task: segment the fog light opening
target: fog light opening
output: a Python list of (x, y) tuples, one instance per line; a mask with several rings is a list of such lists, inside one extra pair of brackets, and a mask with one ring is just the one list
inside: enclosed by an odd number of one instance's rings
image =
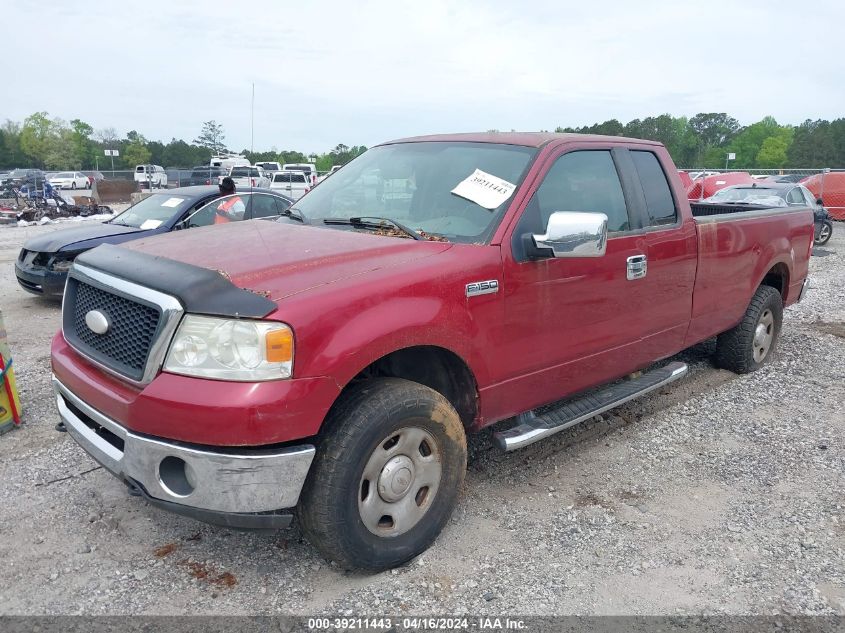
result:
[(195, 479), (189, 465), (182, 459), (172, 456), (167, 456), (159, 463), (159, 482), (164, 490), (171, 495), (179, 497), (185, 497), (189, 495), (194, 491)]

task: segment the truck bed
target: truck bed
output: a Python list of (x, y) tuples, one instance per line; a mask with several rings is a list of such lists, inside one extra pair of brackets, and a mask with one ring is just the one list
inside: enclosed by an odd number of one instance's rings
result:
[(802, 281), (806, 275), (812, 241), (813, 211), (808, 207), (772, 207), (757, 205), (717, 205), (692, 203), (698, 241), (698, 266), (695, 283), (692, 316), (686, 342), (692, 344), (730, 329), (739, 322), (755, 289), (768, 275), (782, 280), (780, 290), (786, 306), (797, 301)]

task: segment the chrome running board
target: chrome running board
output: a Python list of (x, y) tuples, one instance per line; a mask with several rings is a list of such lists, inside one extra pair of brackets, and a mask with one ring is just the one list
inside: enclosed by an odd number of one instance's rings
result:
[(567, 402), (537, 416), (532, 410), (517, 417), (518, 424), (512, 428), (494, 433), (494, 439), (498, 447), (505, 451), (512, 451), (526, 446), (623, 404), (679, 379), (687, 373), (689, 367), (683, 362), (673, 362), (665, 366), (652, 370), (637, 377), (610, 385), (598, 391)]

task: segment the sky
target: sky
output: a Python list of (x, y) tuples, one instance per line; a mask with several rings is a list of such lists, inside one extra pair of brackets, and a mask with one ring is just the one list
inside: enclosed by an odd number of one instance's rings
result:
[[(845, 4), (842, 0), (779, 0), (569, 1), (335, 0), (241, 2), (210, 0), (169, 2), (112, 0), (4, 2), (4, 30), (0, 51), (19, 78), (0, 100), (0, 118), (20, 121), (37, 110), (67, 120), (80, 118), (97, 129), (113, 127), (122, 135), (133, 128), (150, 140), (195, 139), (204, 120), (221, 122), (229, 149), (328, 151), (339, 143), (370, 146), (389, 139), (430, 133), (488, 130), (553, 130), (558, 126), (578, 126), (615, 118), (623, 121), (666, 113), (691, 116), (699, 112), (728, 112), (746, 125), (772, 114), (781, 124), (845, 116), (845, 56), (842, 51)], [(254, 90), (254, 134), (251, 130), (251, 99)]]

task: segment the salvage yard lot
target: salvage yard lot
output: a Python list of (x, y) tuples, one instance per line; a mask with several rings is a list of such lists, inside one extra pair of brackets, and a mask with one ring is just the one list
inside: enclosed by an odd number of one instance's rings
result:
[(67, 435), (54, 431), (57, 416), (50, 386), (49, 341), (59, 327), (59, 305), (24, 293), (14, 280), (13, 262), (25, 239), (62, 226), (0, 228), (0, 301), (14, 358), (25, 416), (24, 428), (0, 438), (0, 554), (5, 579), (0, 585), (0, 614), (112, 613), (177, 614), (328, 613), (355, 615), (481, 612), (503, 614), (845, 613), (845, 312), (845, 227), (837, 222), (833, 239), (811, 259), (811, 288), (803, 303), (786, 310), (778, 355), (759, 372), (742, 377), (711, 367), (712, 341), (680, 355), (691, 366), (688, 378), (581, 426), (514, 453), (504, 454), (492, 446), (489, 431), (471, 438), (468, 477), (455, 516), (431, 549), (404, 568), (371, 576), (346, 573), (327, 563), (301, 536), (297, 527), (279, 533), (246, 533), (206, 525), (149, 507), (96, 465)]

